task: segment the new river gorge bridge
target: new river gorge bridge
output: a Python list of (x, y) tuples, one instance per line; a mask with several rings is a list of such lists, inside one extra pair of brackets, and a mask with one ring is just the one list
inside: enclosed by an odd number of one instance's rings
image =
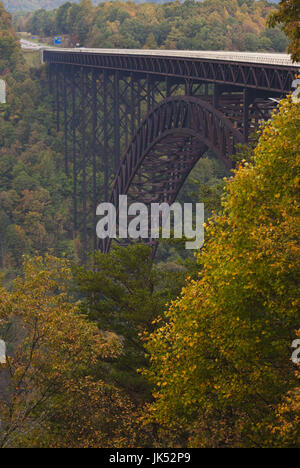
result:
[[(165, 202), (173, 204), (186, 179), (201, 156), (210, 148), (230, 169), (233, 165), (232, 158), (239, 144), (249, 144), (252, 135), (262, 122), (269, 118), (279, 99), (292, 91), (292, 85), (300, 65), (292, 62), (287, 54), (267, 54), (228, 52), (104, 49), (43, 49), (43, 62), (48, 65), (50, 87), (53, 97), (57, 130), (64, 133), (65, 172), (72, 180), (74, 207), (74, 230), (82, 239), (83, 251), (99, 247), (96, 235), (96, 206), (103, 201), (109, 201), (118, 207), (119, 195), (128, 195), (128, 204), (137, 201), (147, 204)], [(104, 252), (110, 249), (110, 241), (103, 241), (100, 246)]]

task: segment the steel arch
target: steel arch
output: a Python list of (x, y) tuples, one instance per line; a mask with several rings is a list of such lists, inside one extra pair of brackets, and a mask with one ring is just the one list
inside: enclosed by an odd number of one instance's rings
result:
[[(140, 201), (146, 204), (164, 202), (173, 203), (193, 167), (207, 149), (212, 149), (228, 168), (232, 167), (232, 161), (231, 157), (235, 152), (237, 144), (245, 143), (245, 139), (241, 132), (235, 128), (230, 120), (206, 101), (190, 96), (174, 96), (161, 101), (145, 118), (128, 147), (121, 161), (112, 190), (110, 201), (118, 209), (119, 195), (128, 195), (129, 201)], [(101, 251), (108, 252), (112, 241), (106, 239), (100, 242)]]

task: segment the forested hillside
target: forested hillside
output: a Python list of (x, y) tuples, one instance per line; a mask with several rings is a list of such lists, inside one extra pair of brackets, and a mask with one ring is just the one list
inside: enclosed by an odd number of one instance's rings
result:
[[(42, 8), (48, 9), (52, 9), (56, 8), (60, 6), (64, 3), (64, 0), (3, 0), (3, 3), (6, 10), (12, 13), (18, 12), (33, 11)], [(73, 3), (79, 3), (79, 0), (73, 0)]]
[[(107, 254), (93, 251), (89, 262), (83, 263), (81, 239), (73, 224), (72, 176), (65, 176), (64, 132), (56, 128), (53, 101), (44, 65), (29, 68), (12, 25), (12, 18), (0, 1), (0, 78), (7, 83), (7, 104), (0, 104), (0, 339), (7, 353), (0, 356), (0, 448), (96, 448), (123, 449), (150, 448), (160, 453), (167, 447), (189, 454), (189, 448), (300, 448), (300, 331), (299, 327), (300, 223), (299, 157), (300, 153), (300, 98), (295, 95), (283, 98), (253, 140), (255, 147), (240, 148), (241, 153), (235, 155), (236, 169), (230, 173), (211, 151), (205, 154), (193, 170), (179, 197), (180, 202), (205, 202), (205, 246), (194, 255), (182, 250), (182, 241), (161, 245), (156, 258), (148, 244), (140, 243), (115, 247)], [(53, 12), (42, 11), (22, 19), (30, 30), (41, 35), (63, 33), (69, 41), (81, 40), (85, 45), (134, 47), (249, 48), (251, 43), (254, 50), (285, 50), (287, 40), (279, 28), (284, 26), (294, 58), (300, 60), (299, 0), (285, 0), (271, 21), (277, 28), (269, 31), (266, 26), (269, 7), (265, 2), (208, 0), (199, 4), (192, 1), (162, 5), (112, 2), (95, 7), (87, 0), (78, 5), (67, 4)]]
[(11, 18), (0, 2), (0, 77), (7, 82), (7, 105), (0, 105), (0, 264), (2, 272), (10, 276), (22, 264), (22, 255), (38, 251), (45, 252), (52, 248), (62, 251), (68, 251), (68, 239), (72, 239), (71, 226), (69, 214), (71, 203), (68, 184), (64, 176), (61, 151), (62, 143), (55, 133), (52, 117), (51, 105), (45, 71), (37, 69), (30, 71), (24, 62), (18, 40), (12, 28)]
[(154, 333), (147, 337), (152, 369), (144, 372), (156, 387), (155, 400), (150, 409), (150, 420), (174, 429), (189, 432), (192, 446), (200, 447), (243, 446), (254, 447), (299, 446), (300, 439), (299, 412), (299, 383), (290, 359), (291, 337), (296, 338), (299, 321), (299, 307), (298, 284), (300, 269), (300, 199), (299, 194), (300, 104), (285, 99), (265, 129), (255, 150), (253, 163), (240, 166), (228, 183), (221, 216), (213, 216), (207, 226), (206, 246), (197, 257), (202, 270), (197, 280), (189, 280), (180, 298), (173, 302)]
[(209, 0), (198, 2), (187, 0), (183, 3), (175, 2), (162, 5), (156, 5), (152, 3), (136, 4), (132, 2), (110, 2), (102, 3), (95, 7), (90, 0), (83, 0), (79, 5), (67, 3), (54, 11), (41, 10), (25, 18), (19, 18), (17, 24), (18, 30), (28, 31), (36, 35), (52, 37), (57, 34), (65, 35), (65, 45), (73, 45), (79, 42), (86, 47), (147, 48), (206, 50), (220, 50), (274, 51), (283, 52), (287, 46), (287, 40), (284, 34), (278, 26), (274, 29), (268, 29), (265, 22), (272, 9), (271, 4), (265, 1)]
[[(7, 11), (12, 13), (21, 12), (32, 11), (37, 10), (41, 8), (47, 9), (49, 10), (54, 9), (62, 5), (66, 0), (3, 0), (3, 3)], [(158, 1), (153, 0), (153, 3), (163, 3), (169, 0), (156, 0)], [(72, 0), (71, 4), (72, 3), (80, 3), (80, 0)], [(101, 0), (92, 0), (96, 4), (101, 3)], [(141, 0), (136, 0), (136, 3), (141, 3)]]
[(13, 70), (20, 58), (20, 48), (15, 35), (14, 29), (13, 29), (10, 15), (5, 11), (2, 4), (0, 2), (0, 73), (2, 74), (6, 71)]

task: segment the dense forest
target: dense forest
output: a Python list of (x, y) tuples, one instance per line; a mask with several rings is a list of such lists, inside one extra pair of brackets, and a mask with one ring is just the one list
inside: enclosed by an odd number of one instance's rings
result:
[[(54, 9), (60, 6), (64, 3), (64, 0), (3, 0), (3, 4), (6, 10), (12, 13), (32, 11), (37, 10), (41, 8), (48, 9)], [(73, 3), (79, 3), (80, 0), (74, 0)]]
[[(37, 10), (40, 9), (44, 9), (51, 10), (56, 8), (62, 5), (66, 0), (3, 0), (3, 3), (6, 10), (12, 13), (18, 13)], [(153, 3), (163, 3), (169, 0), (153, 0), (152, 4)], [(93, 4), (98, 4), (102, 2), (102, 0), (93, 0)], [(80, 0), (72, 0), (72, 3), (80, 3)], [(142, 0), (136, 0), (136, 3), (142, 3)], [(274, 0), (276, 4), (278, 0)]]
[(61, 142), (55, 133), (52, 119), (51, 104), (49, 99), (45, 71), (40, 69), (30, 71), (24, 61), (19, 44), (11, 25), (11, 19), (1, 6), (0, 64), (2, 76), (7, 84), (7, 105), (0, 105), (0, 164), (1, 168), (0, 185), (1, 250), (0, 257), (1, 268), (9, 277), (22, 264), (22, 254), (47, 251), (54, 247), (56, 253), (69, 251), (70, 227), (68, 183), (65, 178), (62, 166)]
[[(10, 16), (0, 2), (0, 78), (7, 82), (7, 104), (0, 105), (0, 335), (7, 345), (7, 362), (0, 365), (0, 448), (62, 448), (189, 447), (222, 448), (227, 447), (300, 448), (300, 367), (291, 360), (293, 342), (300, 339), (299, 304), (300, 255), (299, 240), (299, 206), (300, 103), (290, 96), (283, 99), (258, 134), (254, 150), (242, 148), (235, 171), (231, 175), (211, 152), (201, 159), (189, 178), (180, 196), (182, 201), (204, 201), (207, 209), (205, 246), (195, 255), (181, 255), (180, 246), (161, 246), (161, 252), (154, 260), (150, 247), (142, 244), (114, 248), (109, 254), (94, 253), (91, 264), (83, 265), (81, 239), (74, 231), (72, 217), (72, 180), (64, 175), (63, 132), (57, 132), (45, 66), (29, 67), (23, 54)], [(40, 35), (65, 34), (69, 40), (81, 40), (85, 45), (136, 47), (149, 47), (168, 47), (192, 47), (214, 48), (212, 44), (234, 49), (246, 48), (246, 34), (255, 35), (259, 50), (284, 50), (288, 42), (280, 27), (284, 27), (296, 60), (300, 56), (298, 3), (286, 15), (287, 1), (269, 21), (276, 29), (267, 29), (266, 22), (269, 11), (266, 2), (244, 2), (208, 0), (200, 4), (188, 0), (183, 4), (154, 5), (113, 2), (94, 7), (85, 0), (76, 7), (77, 14), (70, 20), (74, 5), (67, 4), (54, 12), (39, 12), (24, 19), (27, 28)], [(285, 43), (282, 49), (273, 42), (279, 35)], [(51, 32), (44, 29), (47, 25), (48, 13)]]
[(274, 51), (281, 52), (285, 51), (288, 43), (285, 35), (278, 26), (270, 30), (265, 24), (272, 7), (267, 1), (209, 0), (199, 2), (187, 0), (181, 5), (178, 1), (161, 5), (150, 3), (136, 4), (132, 2), (111, 2), (101, 3), (95, 7), (91, 0), (85, 0), (78, 4), (66, 3), (54, 11), (39, 10), (33, 14), (18, 18), (16, 26), (19, 31), (28, 31), (36, 35), (50, 37), (51, 42), (54, 35), (60, 34), (65, 36), (65, 45), (74, 45), (78, 42), (85, 47), (148, 48), (207, 50), (220, 50)]

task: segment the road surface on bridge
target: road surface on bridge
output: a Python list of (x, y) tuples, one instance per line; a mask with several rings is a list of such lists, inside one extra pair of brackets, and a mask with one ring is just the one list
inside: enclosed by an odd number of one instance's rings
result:
[(281, 53), (266, 53), (244, 52), (216, 51), (198, 51), (176, 50), (157, 50), (135, 49), (90, 49), (81, 47), (83, 48), (74, 48), (70, 49), (66, 48), (44, 48), (45, 51), (49, 50), (53, 52), (54, 50), (66, 53), (76, 53), (81, 52), (87, 54), (114, 55), (152, 56), (169, 58), (185, 58), (228, 61), (234, 62), (255, 63), (283, 66), (300, 67), (300, 63), (293, 62), (290, 55)]

